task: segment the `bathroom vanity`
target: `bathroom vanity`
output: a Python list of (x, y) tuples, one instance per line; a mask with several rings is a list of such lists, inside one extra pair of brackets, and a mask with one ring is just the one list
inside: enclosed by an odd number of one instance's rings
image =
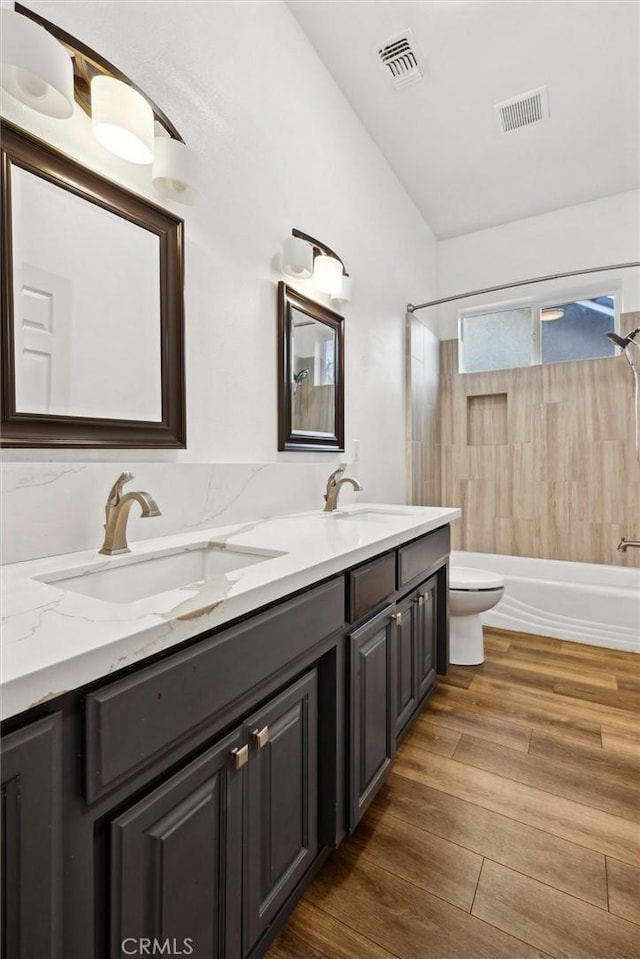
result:
[[(85, 553), (4, 567), (6, 629), (3, 638), (3, 871), (6, 893), (2, 935), (7, 959), (120, 959), (143, 937), (171, 942), (172, 954), (237, 959), (261, 956), (322, 862), (358, 821), (390, 769), (397, 744), (435, 688), (437, 672), (447, 671), (449, 525), (459, 510), (359, 505), (336, 513), (304, 514), (141, 543), (127, 557), (104, 559)], [(224, 555), (201, 580), (172, 588), (171, 574), (142, 571), (162, 561), (164, 570), (177, 568), (187, 554), (183, 580), (211, 558), (212, 550)], [(112, 574), (133, 582), (132, 592), (111, 589)]]

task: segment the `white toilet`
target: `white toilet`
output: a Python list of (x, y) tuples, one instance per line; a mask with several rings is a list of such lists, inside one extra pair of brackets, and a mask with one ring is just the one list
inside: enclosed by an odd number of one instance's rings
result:
[(480, 614), (494, 607), (504, 595), (504, 578), (498, 574), (473, 568), (451, 566), (449, 570), (450, 630), (450, 663), (458, 665), (478, 665), (484, 662), (483, 634)]

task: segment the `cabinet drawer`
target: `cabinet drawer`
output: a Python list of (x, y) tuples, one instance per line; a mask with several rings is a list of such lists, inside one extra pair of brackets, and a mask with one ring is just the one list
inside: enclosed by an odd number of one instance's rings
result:
[(395, 553), (391, 552), (351, 571), (348, 575), (348, 617), (350, 622), (354, 623), (378, 606), (395, 592)]
[(159, 753), (177, 746), (201, 726), (218, 717), (223, 720), (225, 711), (232, 703), (342, 627), (344, 620), (344, 581), (339, 578), (292, 599), (248, 621), (204, 640), (195, 646), (88, 695), (85, 704), (86, 742), (86, 799), (91, 802), (152, 762)]
[(450, 532), (449, 527), (445, 526), (398, 550), (398, 589), (413, 582), (439, 565), (445, 562), (450, 550)]

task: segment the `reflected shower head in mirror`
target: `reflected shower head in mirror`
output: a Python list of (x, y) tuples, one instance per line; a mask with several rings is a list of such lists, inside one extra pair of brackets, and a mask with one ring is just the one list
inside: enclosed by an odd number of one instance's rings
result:
[(301, 383), (305, 379), (309, 376), (309, 369), (305, 368), (293, 375), (294, 382), (293, 395), (295, 395)]

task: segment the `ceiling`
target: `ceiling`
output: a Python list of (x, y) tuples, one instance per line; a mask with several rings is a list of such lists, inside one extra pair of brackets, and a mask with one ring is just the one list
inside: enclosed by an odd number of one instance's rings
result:
[[(629, 190), (640, 186), (640, 139), (639, 4), (633, 0), (514, 0), (510, 2), (437, 0), (289, 0), (287, 5), (438, 238), (444, 239)], [(423, 80), (400, 90), (394, 88), (378, 55), (379, 47), (409, 28), (423, 66)], [(550, 118), (503, 135), (492, 105), (544, 85), (548, 87)]]

